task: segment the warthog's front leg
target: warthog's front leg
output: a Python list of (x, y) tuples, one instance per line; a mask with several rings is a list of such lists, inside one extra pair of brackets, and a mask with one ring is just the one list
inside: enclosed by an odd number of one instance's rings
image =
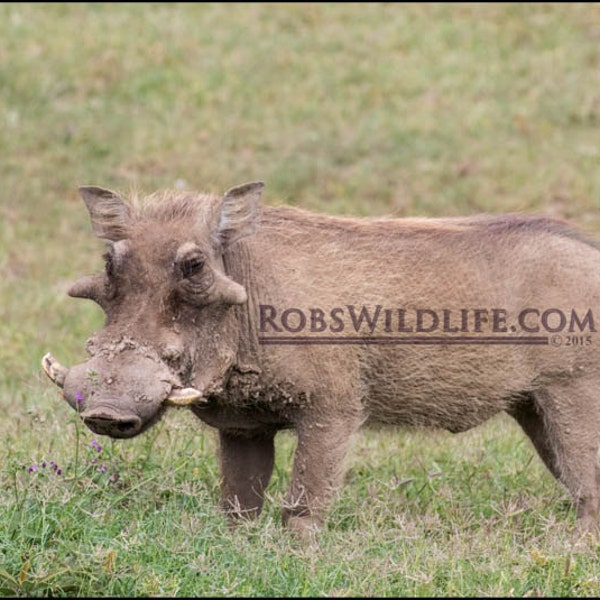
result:
[(345, 468), (344, 461), (353, 436), (360, 426), (361, 420), (358, 414), (342, 414), (333, 415), (306, 415), (297, 425), (298, 442), (295, 454), (291, 483), (287, 492), (282, 514), (284, 525), (304, 537), (310, 536), (322, 526), (326, 511), (331, 503), (334, 492), (341, 486)]
[(274, 463), (274, 432), (270, 432), (258, 434), (235, 434), (220, 430), (219, 434), (220, 446), (219, 450), (222, 481), (221, 485), (222, 499), (222, 507), (231, 519), (242, 518), (254, 519), (261, 513), (264, 497), (264, 493), (272, 474)]

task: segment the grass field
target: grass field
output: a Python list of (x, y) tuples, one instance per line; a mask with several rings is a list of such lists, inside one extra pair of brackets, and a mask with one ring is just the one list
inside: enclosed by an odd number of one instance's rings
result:
[(289, 475), (295, 437), (285, 434), (278, 438), (277, 465), (261, 521), (229, 532), (217, 508), (218, 482), (214, 432), (183, 411), (173, 411), (151, 431), (129, 442), (98, 439), (81, 425), (41, 372), (40, 359), (49, 349), (66, 365), (82, 360), (86, 337), (103, 324), (102, 311), (92, 303), (66, 297), (68, 283), (101, 267), (102, 243), (94, 237), (76, 187), (88, 183), (121, 190), (181, 187), (219, 193), (246, 180), (265, 180), (264, 202), (292, 204), (331, 214), (432, 216), (527, 210), (567, 218), (600, 238), (600, 6), (593, 4), (370, 4), (2, 3), (0, 17), (0, 596), (596, 596), (600, 594), (600, 545), (592, 541), (574, 549), (569, 542), (575, 516), (567, 493), (553, 480), (518, 427), (506, 416), (464, 434), (412, 431), (363, 432), (356, 440), (346, 481), (317, 547), (302, 548), (281, 529), (278, 509)]

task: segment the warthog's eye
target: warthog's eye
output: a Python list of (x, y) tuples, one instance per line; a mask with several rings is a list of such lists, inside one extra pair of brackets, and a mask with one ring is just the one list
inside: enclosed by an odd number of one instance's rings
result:
[(183, 278), (188, 279), (201, 272), (204, 266), (204, 260), (198, 257), (191, 257), (180, 262), (179, 267)]
[(174, 275), (177, 281), (177, 292), (180, 298), (189, 304), (196, 306), (202, 305), (207, 299), (206, 295), (214, 280), (214, 275), (212, 270), (209, 265), (206, 265), (204, 251), (192, 242), (188, 242), (181, 245), (177, 251), (173, 264), (174, 270)]

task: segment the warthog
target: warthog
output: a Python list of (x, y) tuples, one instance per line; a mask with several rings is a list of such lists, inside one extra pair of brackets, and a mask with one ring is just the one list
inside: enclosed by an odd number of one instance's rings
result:
[(581, 529), (594, 526), (599, 512), (600, 350), (593, 310), (600, 305), (600, 247), (563, 222), (539, 216), (509, 215), (440, 219), (358, 219), (314, 214), (297, 208), (260, 206), (261, 182), (234, 187), (222, 196), (171, 191), (125, 202), (117, 193), (97, 187), (80, 187), (96, 235), (109, 241), (104, 272), (78, 280), (68, 291), (71, 296), (95, 300), (106, 314), (106, 326), (87, 341), (88, 360), (67, 370), (48, 353), (42, 360), (45, 371), (91, 430), (116, 438), (135, 437), (156, 422), (170, 405), (183, 405), (218, 431), (223, 507), (233, 521), (259, 515), (274, 465), (274, 437), (279, 430), (294, 429), (297, 435), (293, 471), (283, 508), (283, 522), (293, 530), (306, 533), (319, 528), (342, 480), (344, 459), (354, 433), (364, 424), (412, 425), (464, 432), (504, 410), (520, 424), (553, 476), (565, 485), (575, 500)]

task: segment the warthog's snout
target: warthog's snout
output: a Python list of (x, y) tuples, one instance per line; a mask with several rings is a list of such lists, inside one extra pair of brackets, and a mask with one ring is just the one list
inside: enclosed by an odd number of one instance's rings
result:
[(80, 416), (91, 431), (100, 435), (106, 435), (115, 438), (128, 438), (133, 437), (142, 431), (142, 421), (140, 417), (132, 413), (126, 412), (121, 412), (110, 406), (99, 405), (90, 410), (84, 411)]
[(166, 366), (157, 360), (135, 351), (125, 351), (118, 354), (119, 362), (107, 361), (103, 354), (71, 368), (64, 367), (49, 353), (44, 356), (42, 365), (47, 375), (62, 391), (63, 397), (71, 407), (77, 411), (86, 425), (95, 433), (116, 438), (131, 438), (141, 433), (159, 419), (167, 406), (186, 406), (205, 401), (200, 391), (194, 388), (180, 386), (177, 376), (171, 373)]

